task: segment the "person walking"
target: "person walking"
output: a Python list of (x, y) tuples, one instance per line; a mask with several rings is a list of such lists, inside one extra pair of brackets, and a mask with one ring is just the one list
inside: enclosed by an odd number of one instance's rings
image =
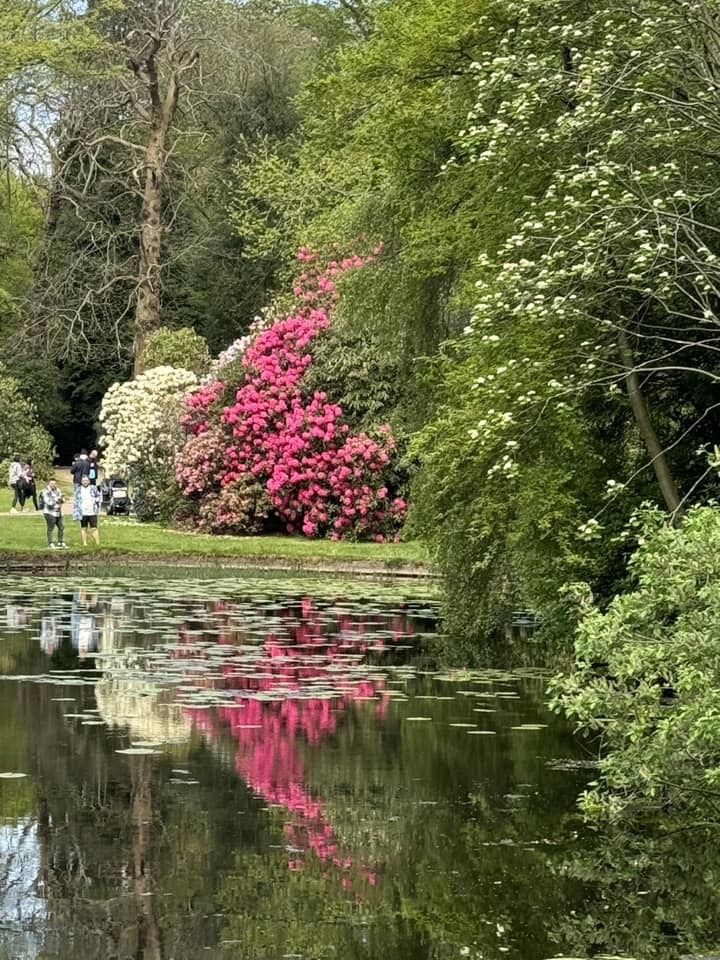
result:
[(83, 546), (87, 546), (87, 533), (88, 529), (92, 530), (93, 538), (97, 546), (99, 543), (98, 517), (102, 500), (102, 496), (98, 487), (90, 485), (90, 477), (86, 474), (81, 478), (80, 492), (81, 534)]
[(19, 457), (15, 456), (9, 467), (9, 485), (13, 492), (13, 498), (10, 512), (14, 513), (18, 512), (16, 508), (19, 502), (21, 512), (24, 505), (24, 495), (22, 487), (22, 464)]
[[(64, 519), (62, 513), (63, 495), (59, 488), (55, 479), (50, 479), (42, 494), (43, 506), (43, 513), (46, 520), (48, 548), (53, 549), (64, 549), (68, 546), (64, 541)], [(53, 542), (53, 533), (57, 529), (57, 543)]]
[(31, 499), (36, 511), (39, 509), (36, 484), (36, 478), (32, 463), (32, 460), (28, 460), (26, 464), (23, 466), (21, 482), (22, 482), (24, 500), (23, 501), (23, 509), (24, 503)]

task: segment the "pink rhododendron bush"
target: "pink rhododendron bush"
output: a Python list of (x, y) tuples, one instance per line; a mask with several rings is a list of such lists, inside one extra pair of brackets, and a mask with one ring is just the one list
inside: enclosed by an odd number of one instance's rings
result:
[(299, 306), (291, 315), (263, 326), (242, 346), (241, 362), (231, 365), (235, 382), (227, 383), (222, 376), (231, 364), (216, 366), (213, 376), (187, 397), (184, 427), (188, 439), (176, 458), (176, 478), (187, 500), (179, 519), (198, 529), (220, 533), (248, 533), (276, 529), (313, 537), (386, 539), (396, 536), (407, 514), (405, 500), (392, 494), (388, 484), (397, 447), (389, 424), (367, 432), (354, 432), (338, 403), (332, 403), (321, 389), (308, 389), (306, 383), (317, 338), (330, 327), (338, 294), (335, 281), (345, 271), (359, 269), (374, 258), (356, 256), (319, 268), (315, 255), (304, 249), (299, 255), (306, 268), (293, 291)]

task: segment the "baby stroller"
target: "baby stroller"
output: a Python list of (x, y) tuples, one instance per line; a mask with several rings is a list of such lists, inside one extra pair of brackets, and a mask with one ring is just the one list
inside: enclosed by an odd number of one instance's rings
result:
[(127, 481), (118, 477), (105, 478), (101, 485), (102, 505), (108, 515), (130, 514), (131, 502), (129, 494)]

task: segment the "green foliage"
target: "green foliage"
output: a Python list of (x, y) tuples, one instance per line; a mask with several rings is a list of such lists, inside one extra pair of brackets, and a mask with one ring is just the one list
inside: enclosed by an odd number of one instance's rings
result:
[(0, 124), (0, 132), (7, 133), (6, 124), (11, 125), (12, 110), (20, 105), (14, 98), (19, 91), (23, 91), (25, 105), (50, 88), (50, 84), (60, 76), (77, 76), (82, 74), (86, 56), (103, 46), (94, 30), (94, 23), (104, 10), (118, 7), (118, 3), (97, 1), (86, 14), (71, 0), (62, 0), (50, 5), (33, 0), (4, 0), (0, 14), (0, 102), (4, 115)]
[(612, 439), (622, 439), (622, 409), (604, 422), (579, 404), (547, 406), (541, 418), (534, 404), (514, 406), (507, 400), (534, 392), (538, 368), (511, 361), (505, 369), (490, 366), (484, 344), (470, 337), (436, 361), (433, 372), (438, 402), (434, 419), (414, 437), (411, 448), (422, 464), (413, 492), (412, 531), (426, 540), (445, 577), (447, 582), (446, 627), (454, 639), (454, 656), (471, 661), (488, 636), (502, 637), (513, 607), (529, 606), (545, 617), (555, 636), (568, 636), (569, 624), (559, 590), (568, 579), (585, 578), (605, 594), (614, 586), (609, 570), (622, 577), (622, 543), (612, 536), (582, 536), (586, 519), (602, 508), (605, 527), (619, 535), (625, 516), (625, 501), (605, 481), (618, 473), (619, 448)]
[(24, 396), (35, 405), (38, 418), (43, 427), (54, 436), (72, 422), (75, 427), (82, 418), (78, 416), (72, 417), (70, 405), (66, 397), (66, 383), (61, 369), (47, 358), (28, 358), (18, 357), (7, 364), (8, 372), (17, 379)]
[(55, 452), (51, 437), (39, 423), (35, 406), (23, 394), (20, 383), (0, 366), (0, 470), (6, 484), (9, 464), (16, 457), (23, 461), (32, 460), (38, 478), (43, 479), (49, 476)]
[(312, 11), (294, 0), (280, 4), (262, 0), (241, 5), (218, 2), (205, 19), (215, 33), (201, 47), (204, 81), (201, 102), (190, 117), (179, 117), (177, 142), (168, 178), (174, 227), (168, 235), (164, 283), (163, 322), (170, 327), (191, 326), (206, 337), (213, 353), (246, 331), (266, 303), (268, 292), (273, 288), (278, 262), (274, 256), (246, 257), (246, 238), (238, 235), (227, 218), (228, 185), (232, 168), (267, 139), (282, 141), (294, 134), (298, 115), (293, 100), (301, 82), (322, 54), (310, 26), (303, 25), (300, 13)]
[(138, 521), (144, 524), (154, 522), (166, 523), (170, 522), (176, 509), (179, 492), (175, 483), (172, 471), (164, 469), (160, 466), (154, 466), (152, 470), (138, 470), (134, 478), (134, 485), (132, 489), (132, 504), (134, 514)]
[(42, 211), (37, 196), (32, 193), (29, 186), (0, 164), (0, 263), (0, 338), (13, 330), (18, 321), (18, 301), (29, 289), (32, 283), (31, 263), (40, 235), (42, 223)]
[(592, 604), (586, 605), (575, 642), (576, 666), (572, 675), (555, 679), (553, 705), (575, 721), (578, 728), (596, 739), (602, 752), (599, 781), (582, 798), (586, 813), (618, 817), (649, 808), (668, 810), (679, 807), (688, 817), (703, 809), (720, 784), (720, 712), (716, 693), (720, 680), (720, 510), (715, 506), (693, 508), (679, 529), (666, 524), (658, 510), (645, 512), (636, 522), (639, 546), (630, 563), (635, 588), (615, 598), (604, 613)]
[[(717, 51), (702, 45), (706, 25), (701, 6), (646, 0), (636, 9), (612, 0), (599, 4), (498, 0), (478, 22), (486, 44), (470, 68), (477, 78), (477, 94), (445, 172), (454, 179), (458, 169), (478, 179), (483, 197), (495, 190), (504, 218), (494, 237), (478, 235), (473, 314), (461, 337), (450, 343), (433, 369), (437, 409), (414, 445), (425, 466), (415, 492), (417, 529), (429, 540), (450, 585), (449, 617), (467, 640), (479, 630), (499, 630), (511, 604), (529, 604), (544, 614), (557, 634), (570, 628), (558, 605), (564, 582), (587, 579), (601, 603), (609, 598), (624, 578), (624, 547), (618, 538), (627, 516), (646, 498), (661, 499), (650, 469), (668, 469), (691, 502), (712, 495), (716, 483), (697, 444), (713, 442), (720, 426), (712, 394), (719, 372), (714, 344), (719, 264), (714, 165), (707, 158), (709, 129), (703, 117), (717, 109), (715, 89), (699, 79), (714, 68)], [(627, 415), (627, 370), (637, 370), (642, 400), (665, 454), (655, 454), (646, 428), (642, 434)]]
[(330, 402), (340, 404), (347, 421), (357, 430), (371, 430), (386, 422), (392, 422), (402, 395), (399, 360), (388, 352), (371, 332), (356, 333), (338, 322), (318, 336), (313, 348), (313, 360), (303, 382), (304, 391), (310, 396), (315, 391), (324, 391)]
[[(244, 477), (237, 480), (231, 485), (206, 491), (201, 499), (188, 501), (180, 490), (171, 515), (180, 526), (215, 535), (252, 536), (262, 533), (265, 522), (273, 507), (264, 484), (252, 478)], [(208, 431), (202, 438), (213, 435), (214, 431)], [(222, 447), (218, 441), (215, 453)]]
[(386, 4), (368, 5), (367, 39), (346, 39), (324, 70), (316, 73), (297, 99), (302, 124), (296, 138), (262, 143), (238, 163), (230, 215), (250, 257), (276, 257), (290, 273), (295, 249), (306, 243), (314, 249), (329, 249), (334, 242), (345, 244), (363, 234), (386, 243), (388, 255), (379, 265), (374, 285), (348, 284), (346, 315), (364, 328), (371, 328), (399, 357), (427, 351), (464, 322), (463, 276), (477, 254), (480, 224), (484, 236), (495, 231), (497, 205), (471, 168), (457, 169), (452, 177), (439, 177), (441, 166), (450, 156), (452, 138), (464, 122), (474, 98), (474, 80), (469, 68), (485, 30), (477, 21), (488, 5), (486, 0), (398, 0)]
[(48, 167), (52, 149), (47, 142), (57, 131), (56, 120), (66, 106), (65, 96), (70, 85), (86, 83), (98, 73), (98, 58), (102, 56), (105, 43), (96, 30), (98, 22), (111, 8), (117, 10), (121, 0), (97, 0), (87, 9), (71, 0), (61, 0), (48, 4), (33, 0), (3, 0), (0, 12), (0, 341), (28, 322), (21, 309), (22, 302), (31, 290), (49, 194), (44, 172)]
[(188, 370), (199, 376), (206, 374), (210, 367), (210, 356), (206, 340), (192, 329), (186, 327), (176, 330), (162, 327), (150, 334), (140, 360), (140, 367), (145, 370), (161, 366), (168, 366)]
[(689, 832), (680, 821), (664, 817), (650, 829), (624, 824), (613, 825), (592, 836), (583, 835), (583, 849), (569, 852), (562, 865), (562, 876), (589, 892), (581, 910), (571, 910), (555, 921), (553, 941), (566, 947), (562, 952), (574, 957), (632, 957), (636, 960), (677, 960), (678, 956), (707, 957), (717, 954), (720, 941), (720, 853), (716, 828), (712, 823), (712, 807), (709, 803), (707, 826), (695, 824)]

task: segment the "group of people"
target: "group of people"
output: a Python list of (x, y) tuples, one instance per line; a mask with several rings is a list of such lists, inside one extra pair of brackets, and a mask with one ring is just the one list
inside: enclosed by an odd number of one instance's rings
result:
[[(9, 474), (9, 484), (14, 493), (11, 511), (16, 513), (24, 509), (26, 501), (31, 498), (36, 510), (42, 510), (46, 523), (48, 548), (53, 549), (66, 549), (63, 508), (64, 496), (54, 478), (49, 480), (38, 501), (34, 472), (31, 460), (24, 464), (16, 457), (11, 464)], [(83, 547), (87, 546), (89, 529), (95, 543), (99, 545), (98, 519), (102, 502), (102, 495), (98, 485), (99, 474), (101, 469), (97, 452), (83, 450), (74, 457), (70, 470), (73, 481), (73, 519), (79, 521)]]
[(36, 512), (39, 508), (35, 476), (32, 460), (22, 461), (17, 455), (11, 463), (9, 471), (9, 485), (13, 492), (11, 512), (15, 513), (24, 511), (27, 501), (31, 499)]

